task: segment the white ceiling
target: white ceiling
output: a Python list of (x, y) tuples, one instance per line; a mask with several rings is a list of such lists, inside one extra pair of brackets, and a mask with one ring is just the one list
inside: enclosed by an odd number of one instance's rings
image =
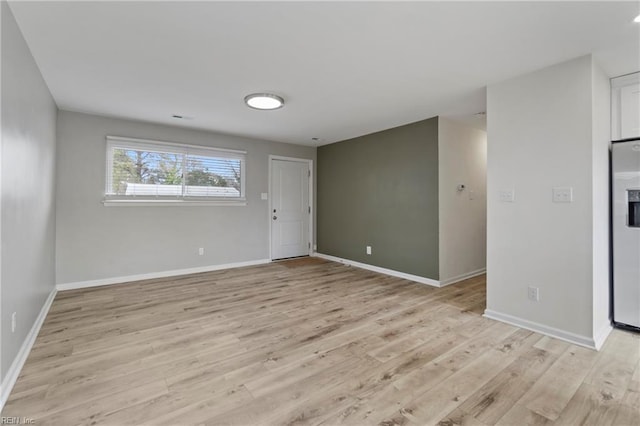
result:
[[(197, 128), (270, 140), (311, 145), (334, 142), (439, 115), (466, 118), (481, 124), (482, 117), (472, 115), (485, 109), (485, 87), (490, 84), (592, 52), (611, 77), (640, 70), (640, 25), (632, 21), (640, 13), (639, 2), (350, 2), (10, 2), (10, 6), (58, 106), (63, 109)], [(287, 100), (284, 108), (273, 111), (257, 111), (244, 106), (243, 97), (251, 92), (274, 92)], [(173, 113), (190, 117), (182, 121), (172, 118)]]

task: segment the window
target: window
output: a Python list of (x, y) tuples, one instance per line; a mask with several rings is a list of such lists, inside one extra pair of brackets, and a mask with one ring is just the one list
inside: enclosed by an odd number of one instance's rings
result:
[(153, 203), (163, 202), (172, 203), (201, 203), (244, 204), (245, 198), (245, 152), (204, 147), (107, 136), (107, 174), (105, 194), (105, 205), (111, 202), (118, 203), (144, 202)]

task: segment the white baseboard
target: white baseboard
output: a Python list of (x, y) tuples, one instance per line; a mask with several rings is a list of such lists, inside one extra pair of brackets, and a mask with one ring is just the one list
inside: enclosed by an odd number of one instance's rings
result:
[(31, 329), (27, 335), (24, 341), (1, 383), (0, 400), (0, 411), (2, 410), (14, 386), (25, 363), (42, 325), (47, 315), (55, 297), (57, 290), (54, 288), (49, 295), (44, 304)]
[(599, 342), (593, 338), (569, 332), (559, 329), (510, 315), (486, 309), (483, 316), (487, 318), (507, 323), (515, 326), (533, 331), (577, 345), (596, 350), (600, 348), (609, 331), (605, 333), (601, 332), (602, 336), (598, 336)]
[(313, 256), (336, 262), (384, 274), (417, 282), (419, 283), (437, 287), (441, 287), (440, 281), (389, 269), (354, 261), (320, 253), (315, 252), (311, 255)]
[(595, 350), (600, 350), (610, 333), (612, 332), (613, 328), (611, 324), (607, 323), (602, 326), (594, 335)]
[(260, 259), (256, 260), (208, 266), (165, 271), (150, 273), (116, 277), (103, 279), (65, 283), (56, 285), (57, 290), (61, 291), (86, 288), (100, 286), (119, 284), (136, 281), (184, 275), (228, 269), (265, 264), (272, 261), (269, 259)]
[(444, 280), (440, 280), (440, 285), (441, 287), (456, 283), (482, 274), (486, 273), (486, 268), (482, 268), (480, 269), (463, 274), (450, 278)]

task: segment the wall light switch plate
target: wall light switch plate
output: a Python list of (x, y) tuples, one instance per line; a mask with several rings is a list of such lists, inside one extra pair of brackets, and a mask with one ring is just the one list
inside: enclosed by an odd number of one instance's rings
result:
[(552, 194), (554, 204), (555, 203), (572, 203), (573, 199), (572, 187), (553, 187)]
[(265, 192), (261, 193), (261, 200), (267, 200), (268, 198), (268, 193), (263, 193)]
[(513, 203), (515, 200), (515, 190), (513, 189), (503, 189), (499, 191), (499, 200), (502, 202), (509, 202)]

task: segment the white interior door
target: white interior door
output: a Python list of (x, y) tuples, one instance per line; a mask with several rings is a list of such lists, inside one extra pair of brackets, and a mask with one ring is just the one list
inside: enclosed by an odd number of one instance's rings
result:
[(271, 168), (271, 249), (272, 260), (308, 255), (310, 251), (310, 237), (309, 232), (310, 214), (309, 187), (310, 171), (309, 162), (272, 159)]

